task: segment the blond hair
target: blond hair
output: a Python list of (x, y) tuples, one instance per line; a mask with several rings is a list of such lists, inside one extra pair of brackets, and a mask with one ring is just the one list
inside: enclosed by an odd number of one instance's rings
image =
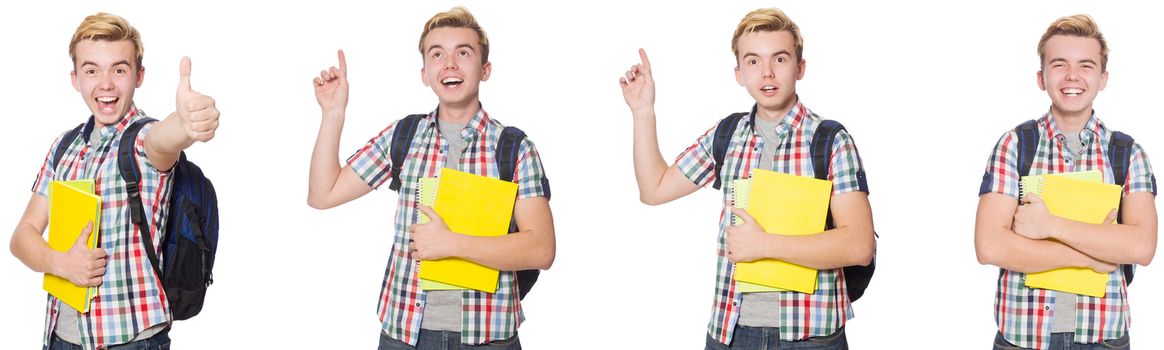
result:
[(439, 28), (464, 28), (474, 30), (478, 35), (482, 63), (488, 62), (489, 44), (486, 34), (469, 11), (465, 7), (459, 6), (444, 12), (438, 13), (431, 18), (426, 23), (418, 44), (420, 53), (425, 55), (424, 41), (428, 34), (433, 30)]
[(76, 45), (83, 40), (106, 41), (114, 41), (128, 40), (134, 45), (136, 67), (141, 69), (144, 51), (140, 33), (123, 18), (112, 14), (101, 12), (87, 17), (81, 22), (73, 36), (69, 46), (69, 54), (75, 66), (76, 62)]
[(1106, 71), (1109, 50), (1106, 41), (1093, 18), (1085, 14), (1079, 14), (1060, 18), (1051, 24), (1043, 35), (1038, 45), (1038, 52), (1040, 59), (1040, 65), (1041, 69), (1045, 61), (1045, 46), (1047, 41), (1052, 37), (1056, 35), (1062, 35), (1073, 36), (1096, 39), (1100, 45), (1101, 63), (1102, 70)]
[(799, 27), (793, 22), (780, 10), (776, 8), (766, 8), (754, 10), (750, 12), (741, 20), (736, 29), (732, 39), (732, 52), (739, 59), (738, 44), (739, 38), (746, 33), (761, 31), (787, 31), (792, 35), (795, 46), (796, 56), (798, 60), (803, 60), (803, 40), (800, 33)]

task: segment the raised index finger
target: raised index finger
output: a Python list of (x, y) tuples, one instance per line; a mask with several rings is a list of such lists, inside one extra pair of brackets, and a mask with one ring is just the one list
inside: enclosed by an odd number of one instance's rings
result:
[(644, 69), (645, 70), (646, 70), (648, 74), (651, 70), (651, 66), (647, 55), (645, 51), (645, 49), (641, 48), (639, 50), (640, 59)]
[(338, 50), (339, 69), (345, 72), (347, 71), (346, 59), (345, 55), (342, 49)]

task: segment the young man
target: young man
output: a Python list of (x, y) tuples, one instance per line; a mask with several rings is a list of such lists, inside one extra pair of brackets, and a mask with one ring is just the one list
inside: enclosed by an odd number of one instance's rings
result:
[[(1112, 169), (1120, 162), (1112, 149), (1113, 131), (1100, 121), (1092, 107), (1095, 98), (1107, 83), (1107, 44), (1093, 19), (1085, 14), (1058, 18), (1045, 32), (1038, 44), (1040, 68), (1036, 76), (1037, 85), (1051, 97), (1051, 109), (1035, 121), (1037, 140), (1028, 174), (1021, 174), (1018, 127), (1004, 134), (991, 155), (981, 187), (975, 234), (978, 262), (1000, 267), (995, 313), (999, 329), (994, 342), (995, 349), (1033, 348), (1077, 349), (1128, 348), (1129, 307), (1127, 303), (1126, 277), (1120, 265), (1146, 265), (1153, 259), (1157, 237), (1157, 216), (1154, 204), (1156, 183), (1147, 157), (1139, 143), (1132, 145), (1124, 179), (1116, 179)], [(1087, 224), (1052, 215), (1038, 196), (1019, 197), (1020, 176), (1098, 170), (1106, 183), (1123, 183), (1119, 220), (1115, 223), (1117, 212), (1114, 207), (1104, 224)], [(1109, 275), (1106, 292), (1103, 298), (1025, 287), (1026, 274), (1064, 267), (1084, 267)]]
[[(489, 40), (472, 15), (462, 6), (434, 15), (425, 25), (418, 45), (423, 59), (422, 82), (433, 90), (439, 101), (437, 108), (421, 118), (402, 164), (392, 164), (392, 138), (400, 121), (393, 122), (347, 160), (347, 165), (340, 169), (337, 153), (348, 98), (347, 66), (343, 52), (339, 51), (339, 66), (322, 72), (314, 81), (316, 96), (324, 114), (312, 157), (307, 203), (317, 209), (331, 208), (363, 196), (396, 176), (401, 183), (394, 229), (394, 240), (378, 305), (382, 328), (379, 349), (438, 348), (444, 343), (482, 345), (500, 349), (520, 349), (516, 331), (523, 320), (515, 271), (550, 268), (555, 256), (555, 240), (552, 216), (548, 203), (550, 192), (538, 153), (529, 139), (521, 139), (513, 181), (519, 185), (514, 215), (519, 232), (497, 237), (478, 237), (451, 232), (433, 210), (416, 202), (419, 178), (438, 176), (444, 167), (495, 178), (500, 177), (500, 169), (493, 154), (504, 126), (483, 110), (478, 97), (479, 84), (490, 77)], [(426, 291), (419, 288), (418, 261), (443, 259), (449, 257), (461, 258), (502, 271), (495, 294), (471, 290)], [(428, 224), (418, 224), (418, 211), (433, 219)], [(401, 173), (392, 175), (394, 165)]]
[[(73, 61), (72, 82), (92, 113), (76, 138), (66, 139), (63, 134), (53, 142), (33, 185), (31, 198), (11, 240), (11, 252), (33, 271), (59, 276), (77, 285), (97, 288), (98, 294), (90, 301), (88, 313), (79, 313), (49, 294), (44, 341), (45, 349), (96, 349), (116, 346), (120, 349), (161, 349), (169, 347), (168, 331), (171, 320), (169, 306), (160, 281), (146, 256), (142, 232), (131, 222), (126, 187), (117, 165), (118, 149), (132, 146), (137, 167), (141, 173), (140, 190), (153, 244), (159, 254), (163, 238), (170, 186), (169, 171), (175, 164), (181, 152), (197, 141), (205, 142), (213, 138), (218, 125), (219, 113), (212, 98), (193, 91), (190, 85), (190, 59), (183, 58), (180, 68), (180, 81), (176, 95), (176, 111), (160, 122), (145, 124), (132, 145), (123, 145), (120, 138), (127, 126), (147, 116), (133, 101), (135, 91), (143, 82), (145, 70), (142, 65), (143, 48), (139, 33), (123, 18), (108, 13), (99, 13), (83, 19), (68, 48)], [(80, 232), (81, 239), (67, 252), (58, 252), (48, 246), (43, 236), (49, 218), (48, 191), (50, 181), (92, 179), (103, 204), (96, 249), (87, 249), (84, 238), (89, 236), (91, 225)], [(59, 160), (55, 153), (61, 142), (69, 145)]]
[[(872, 260), (874, 240), (872, 219), (863, 172), (855, 144), (847, 132), (839, 131), (833, 144), (828, 177), (833, 184), (830, 206), (836, 228), (810, 236), (786, 236), (766, 233), (745, 211), (731, 207), (731, 180), (749, 178), (753, 169), (763, 169), (803, 176), (815, 176), (808, 149), (814, 133), (823, 120), (800, 102), (795, 90), (796, 81), (804, 76), (803, 44), (798, 27), (779, 9), (754, 10), (742, 19), (733, 36), (732, 49), (736, 59), (736, 79), (756, 101), (749, 114), (739, 119), (730, 141), (718, 180), (723, 184), (724, 200), (720, 223), (716, 289), (706, 345), (707, 349), (802, 348), (809, 345), (814, 349), (847, 349), (843, 326), (852, 313), (841, 267), (867, 264)], [(641, 63), (632, 67), (620, 80), (624, 98), (633, 113), (635, 170), (641, 199), (645, 204), (658, 205), (685, 196), (716, 180), (713, 146), (716, 127), (709, 129), (669, 167), (660, 153), (656, 139), (654, 101), (655, 88), (650, 64), (645, 52), (640, 49)], [(782, 292), (740, 293), (733, 274), (733, 263), (753, 261), (765, 258), (779, 259), (819, 270), (816, 293)], [(729, 224), (733, 213), (743, 218), (743, 225), (733, 227)]]

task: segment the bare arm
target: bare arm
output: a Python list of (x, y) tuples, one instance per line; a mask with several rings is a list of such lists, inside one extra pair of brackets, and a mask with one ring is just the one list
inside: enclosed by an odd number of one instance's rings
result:
[(322, 110), (321, 124), (312, 155), (309, 174), (308, 205), (317, 209), (331, 208), (353, 200), (371, 192), (372, 188), (365, 182), (348, 166), (341, 168), (338, 156), (339, 141), (342, 133), (348, 97), (348, 82), (346, 78), (347, 67), (344, 52), (338, 50), (339, 69), (333, 66), (329, 70), (321, 71), (320, 77), (314, 79), (315, 93)]
[(639, 49), (641, 63), (630, 68), (620, 80), (624, 98), (632, 112), (634, 127), (633, 158), (636, 177), (640, 193), (640, 199), (644, 204), (655, 205), (662, 204), (695, 192), (699, 187), (690, 181), (681, 173), (676, 165), (668, 166), (661, 154), (658, 145), (654, 108), (655, 88), (649, 60), (644, 49)]
[(410, 247), (413, 257), (422, 260), (433, 260), (449, 257), (458, 257), (502, 271), (513, 271), (531, 269), (549, 269), (555, 259), (556, 244), (552, 214), (546, 197), (531, 197), (516, 201), (514, 216), (518, 226), (519, 232), (493, 237), (484, 237), (464, 235), (450, 231), (437, 214), (429, 207), (421, 206), (421, 211), (431, 219), (429, 223), (410, 226), (412, 241)]
[(1123, 216), (1124, 222), (1117, 224), (1106, 223), (1094, 224), (1080, 222), (1052, 215), (1038, 196), (1023, 199), (1030, 204), (1022, 205), (1017, 211), (1015, 221), (1015, 232), (1031, 239), (1054, 239), (1097, 259), (1118, 264), (1131, 264), (1148, 265), (1153, 259), (1157, 241), (1157, 216), (1154, 203), (1154, 196), (1149, 192), (1135, 192), (1124, 197), (1122, 201)]
[(191, 146), (196, 141), (206, 142), (213, 138), (218, 125), (219, 112), (216, 107), (214, 99), (192, 90), (190, 83), (191, 63), (189, 57), (184, 57), (181, 62), (180, 69), (180, 80), (176, 96), (176, 111), (154, 126), (146, 137), (145, 144), (146, 153), (151, 163), (160, 171), (166, 171), (173, 167), (179, 158), (180, 152)]
[(1102, 273), (1109, 273), (1117, 267), (1113, 264), (1098, 260), (1080, 252), (1062, 243), (1049, 240), (1037, 240), (1024, 237), (1015, 233), (1012, 228), (1017, 202), (1014, 198), (998, 193), (981, 194), (976, 216), (975, 237), (975, 246), (979, 263), (993, 265), (1013, 271), (1026, 273), (1039, 272), (1065, 267), (1087, 267)]
[(85, 228), (81, 233), (78, 240), (68, 252), (59, 252), (49, 247), (43, 236), (48, 223), (48, 201), (44, 196), (32, 194), (25, 211), (15, 229), (10, 244), (10, 249), (13, 255), (35, 272), (47, 273), (62, 277), (79, 286), (99, 286), (105, 272), (106, 254), (103, 249), (88, 249), (86, 243), (91, 227)]
[(830, 269), (856, 265), (867, 266), (873, 257), (874, 241), (872, 216), (867, 193), (856, 191), (833, 196), (830, 206), (836, 227), (818, 234), (798, 236), (790, 236), (766, 233), (745, 210), (733, 208), (733, 212), (743, 218), (743, 225), (728, 228), (728, 258), (734, 262), (744, 262), (767, 258), (777, 259), (816, 269)]

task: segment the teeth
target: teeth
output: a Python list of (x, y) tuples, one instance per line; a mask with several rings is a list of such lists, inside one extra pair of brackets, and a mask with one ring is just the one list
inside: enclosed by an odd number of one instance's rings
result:
[(451, 77), (443, 80), (442, 83), (446, 84), (450, 84), (459, 83), (463, 82), (463, 80), (459, 78)]
[(1067, 88), (1062, 90), (1063, 93), (1068, 96), (1072, 97), (1077, 96), (1083, 93), (1083, 89), (1077, 88)]
[(98, 97), (96, 100), (100, 102), (107, 103), (113, 102), (117, 100), (117, 97)]
[(774, 91), (776, 88), (773, 86), (768, 85), (762, 87), (761, 90), (766, 91)]

